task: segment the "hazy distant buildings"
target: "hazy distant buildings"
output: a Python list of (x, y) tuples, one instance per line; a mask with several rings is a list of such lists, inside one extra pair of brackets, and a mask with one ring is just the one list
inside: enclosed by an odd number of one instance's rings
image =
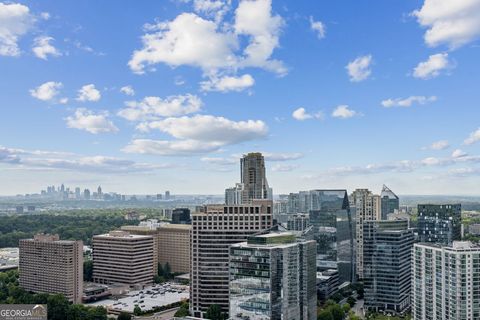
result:
[(150, 285), (153, 281), (154, 238), (149, 235), (134, 235), (124, 231), (113, 231), (107, 234), (93, 236), (93, 278), (94, 282), (105, 284), (119, 283), (126, 284), (132, 287), (142, 287), (146, 285)]
[(411, 252), (414, 241), (414, 237), (413, 230), (408, 228), (408, 221), (395, 220), (397, 221), (365, 221), (363, 232), (364, 239), (363, 252), (363, 260), (364, 264), (363, 273), (365, 296), (364, 301), (365, 309), (374, 312), (385, 312), (395, 314), (404, 314), (410, 307), (411, 269)]
[(230, 319), (242, 320), (246, 319), (255, 320), (279, 320), (283, 319), (316, 320), (316, 270), (315, 266), (316, 246), (315, 241), (297, 242), (294, 235), (290, 233), (275, 232), (248, 237), (247, 242), (232, 245), (229, 252), (230, 260)]
[(430, 242), (441, 243), (448, 245), (455, 241), (461, 240), (461, 204), (444, 204), (440, 205), (428, 204), (418, 204), (418, 230), (419, 242)]
[(186, 208), (177, 208), (172, 211), (172, 224), (191, 224), (191, 218), (190, 209)]
[(391, 190), (385, 185), (384, 184), (380, 195), (381, 199), (381, 220), (387, 220), (388, 215), (399, 211), (399, 197)]
[(381, 220), (381, 200), (380, 196), (374, 194), (367, 189), (357, 189), (350, 195), (350, 206), (355, 208), (356, 230), (355, 229), (356, 249), (356, 274), (359, 279), (363, 279), (363, 250), (364, 238), (363, 233), (364, 221), (377, 220)]
[(310, 221), (309, 215), (307, 214), (291, 214), (293, 215), (288, 215), (287, 225), (287, 229), (291, 231), (303, 231), (307, 229), (310, 225), (309, 221)]
[(469, 242), (454, 242), (450, 247), (432, 243), (418, 243), (414, 245), (412, 260), (412, 315), (414, 320), (449, 320), (480, 319), (480, 247)]
[(199, 212), (192, 213), (191, 252), (191, 284), (190, 306), (192, 314), (197, 317), (202, 316), (205, 311), (213, 304), (219, 305), (223, 312), (228, 313), (229, 307), (229, 246), (233, 244), (246, 241), (248, 236), (271, 227), (273, 220), (272, 212), (273, 204), (271, 200), (252, 200), (250, 204), (232, 206), (220, 205), (208, 205)]
[(82, 241), (75, 241), (59, 240), (59, 235), (42, 235), (38, 234), (32, 239), (24, 239), (19, 241), (19, 285), (25, 290), (37, 293), (58, 293), (62, 294), (70, 301), (74, 303), (81, 303), (83, 294), (83, 245)]
[(165, 191), (165, 194), (164, 199), (166, 200), (170, 200), (170, 191)]

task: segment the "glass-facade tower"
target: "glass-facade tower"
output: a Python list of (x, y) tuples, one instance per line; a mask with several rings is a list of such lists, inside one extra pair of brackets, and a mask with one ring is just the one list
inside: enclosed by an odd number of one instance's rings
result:
[(282, 319), (311, 320), (316, 319), (316, 296), (315, 241), (297, 242), (293, 233), (277, 232), (249, 237), (247, 242), (231, 245), (230, 250), (230, 289), (229, 300), (230, 308), (229, 313), (230, 319), (245, 320), (278, 320)]

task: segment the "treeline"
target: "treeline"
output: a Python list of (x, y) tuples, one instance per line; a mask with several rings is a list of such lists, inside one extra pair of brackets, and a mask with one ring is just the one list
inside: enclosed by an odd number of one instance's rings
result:
[(125, 220), (122, 215), (90, 215), (86, 214), (82, 215), (56, 215), (42, 214), (40, 215), (5, 216), (0, 218), (0, 247), (17, 247), (20, 239), (32, 238), (36, 233), (43, 233), (58, 234), (62, 240), (83, 240), (84, 244), (91, 245), (91, 240), (93, 235), (105, 233), (126, 224), (139, 223)]
[(88, 307), (78, 304), (71, 304), (62, 294), (47, 294), (43, 293), (37, 294), (33, 294), (26, 291), (19, 287), (18, 278), (18, 271), (17, 270), (0, 273), (0, 304), (46, 304), (47, 306), (49, 320), (107, 320), (107, 312), (105, 308), (101, 307)]

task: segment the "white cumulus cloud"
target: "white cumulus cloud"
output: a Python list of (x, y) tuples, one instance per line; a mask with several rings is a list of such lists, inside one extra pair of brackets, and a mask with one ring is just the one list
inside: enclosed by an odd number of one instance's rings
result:
[(146, 139), (134, 139), (126, 146), (121, 150), (126, 153), (149, 154), (167, 156), (188, 156), (207, 153), (218, 150), (221, 146), (220, 144), (212, 142), (205, 142), (194, 140), (177, 140), (173, 141)]
[(224, 145), (238, 143), (262, 138), (267, 135), (268, 129), (265, 123), (260, 120), (234, 121), (221, 117), (217, 117), (210, 115), (197, 115), (190, 117), (185, 116), (174, 118), (169, 118), (162, 120), (143, 123), (138, 126), (140, 130), (145, 131), (156, 129), (169, 134), (178, 139), (203, 141), (208, 142), (220, 143)]
[(450, 147), (449, 141), (445, 140), (434, 141), (430, 146), (422, 148), (424, 149), (439, 150), (444, 150)]
[(93, 101), (93, 102), (97, 101), (101, 99), (101, 95), (100, 91), (96, 89), (94, 84), (90, 84), (82, 86), (82, 88), (78, 90), (77, 100), (80, 101)]
[(320, 111), (313, 114), (308, 113), (306, 109), (302, 107), (299, 108), (293, 111), (292, 116), (293, 118), (297, 120), (302, 121), (310, 119), (323, 119), (324, 117), (323, 113)]
[(334, 117), (344, 119), (350, 118), (355, 116), (359, 114), (358, 113), (350, 108), (348, 105), (339, 105), (333, 110), (332, 115)]
[(236, 92), (242, 91), (253, 86), (255, 82), (254, 78), (249, 74), (245, 74), (239, 77), (231, 76), (227, 76), (221, 77), (213, 76), (208, 80), (200, 83), (202, 91), (217, 91), (221, 92), (238, 91)]
[(93, 134), (113, 132), (117, 132), (118, 128), (114, 125), (112, 121), (108, 119), (108, 112), (95, 113), (91, 111), (84, 108), (78, 108), (73, 115), (66, 118), (67, 127), (86, 131)]
[(457, 149), (453, 151), (451, 156), (453, 157), (451, 158), (459, 158), (466, 157), (468, 154), (460, 149)]
[(423, 96), (411, 96), (407, 98), (388, 99), (384, 100), (381, 102), (382, 106), (387, 108), (394, 107), (409, 107), (415, 104), (423, 105), (437, 100), (437, 96), (429, 96), (431, 97)]
[(421, 62), (414, 68), (413, 75), (414, 77), (422, 79), (428, 79), (436, 77), (440, 75), (441, 71), (447, 69), (452, 68), (452, 64), (450, 62), (448, 58), (448, 53), (437, 53), (439, 54), (430, 55), (427, 61)]
[(41, 59), (46, 60), (48, 59), (48, 56), (57, 57), (62, 55), (61, 52), (56, 49), (51, 43), (51, 42), (55, 40), (51, 37), (47, 36), (39, 36), (34, 39), (34, 44), (32, 48), (33, 53), (34, 52), (35, 56)]
[(480, 129), (479, 127), (476, 131), (472, 132), (468, 138), (466, 140), (465, 138), (464, 144), (469, 145), (473, 144), (479, 141), (480, 141)]
[(34, 89), (31, 89), (30, 92), (31, 96), (37, 99), (44, 101), (51, 101), (59, 94), (59, 90), (63, 87), (63, 84), (60, 82), (49, 81), (49, 82), (44, 83)]
[(366, 56), (361, 56), (350, 62), (348, 64), (346, 67), (350, 78), (350, 81), (355, 82), (359, 82), (367, 79), (371, 75), (371, 71), (372, 55), (364, 55)]
[(134, 96), (135, 94), (135, 92), (132, 86), (128, 85), (126, 86), (124, 86), (120, 88), (120, 92), (124, 93), (126, 95), (130, 96)]
[(153, 119), (156, 119), (160, 117), (168, 117), (184, 115), (200, 111), (202, 104), (202, 100), (196, 95), (187, 94), (185, 95), (170, 96), (164, 99), (154, 96), (146, 97), (140, 101), (132, 101), (126, 102), (126, 108), (122, 109), (118, 112), (118, 115), (128, 120), (133, 121)]
[[(282, 62), (271, 58), (273, 52), (279, 45), (279, 37), (284, 21), (279, 15), (272, 15), (271, 0), (241, 0), (235, 12), (234, 21), (229, 21), (230, 28), (226, 28), (216, 19), (212, 20), (201, 17), (194, 13), (182, 13), (172, 20), (146, 25), (146, 33), (142, 38), (143, 48), (135, 50), (128, 64), (132, 71), (136, 73), (144, 73), (147, 67), (160, 63), (164, 63), (173, 67), (185, 65), (201, 68), (206, 75), (215, 74), (219, 71), (234, 72), (240, 68), (257, 67), (272, 71), (280, 75), (284, 75), (287, 71)], [(219, 1), (204, 1), (195, 1), (195, 7), (198, 12), (214, 11), (222, 5)]]
[(18, 56), (20, 53), (20, 49), (18, 46), (18, 42), (21, 36), (25, 35), (32, 27), (35, 19), (31, 14), (29, 8), (24, 5), (16, 3), (6, 3), (0, 2), (0, 56)]
[(316, 33), (318, 38), (321, 39), (322, 39), (325, 37), (326, 33), (326, 28), (324, 24), (320, 21), (315, 21), (311, 15), (309, 18), (310, 24), (310, 28)]
[(437, 46), (441, 44), (445, 44), (454, 49), (466, 44), (476, 39), (480, 36), (480, 0), (424, 0), (422, 8), (413, 12), (413, 15), (417, 17), (419, 24), (428, 29), (424, 36), (426, 44), (432, 47)]

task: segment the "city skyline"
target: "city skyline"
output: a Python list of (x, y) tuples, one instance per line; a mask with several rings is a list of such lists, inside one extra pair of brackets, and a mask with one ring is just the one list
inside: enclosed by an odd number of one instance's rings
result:
[[(0, 186), (0, 195), (38, 192), (47, 185), (58, 184), (98, 186), (124, 194), (154, 194), (167, 189), (174, 194), (219, 194), (234, 181), (239, 181), (238, 166), (242, 153), (263, 152), (270, 186), (279, 194), (315, 189), (348, 189), (367, 188), (377, 193), (385, 183), (398, 194), (441, 195), (479, 195), (480, 133), (476, 103), (480, 97), (477, 87), (480, 71), (477, 61), (480, 7), (477, 1), (457, 1), (440, 9), (433, 0), (384, 2), (377, 0), (367, 6), (355, 1), (331, 2), (246, 1), (172, 0), (163, 2), (124, 2), (114, 5), (89, 1), (78, 3), (20, 1), (0, 3), (0, 47), (0, 67), (5, 80), (0, 82), (0, 103), (3, 113), (0, 124), (0, 179), (10, 182)], [(441, 28), (444, 24), (454, 26), (455, 33)]]

